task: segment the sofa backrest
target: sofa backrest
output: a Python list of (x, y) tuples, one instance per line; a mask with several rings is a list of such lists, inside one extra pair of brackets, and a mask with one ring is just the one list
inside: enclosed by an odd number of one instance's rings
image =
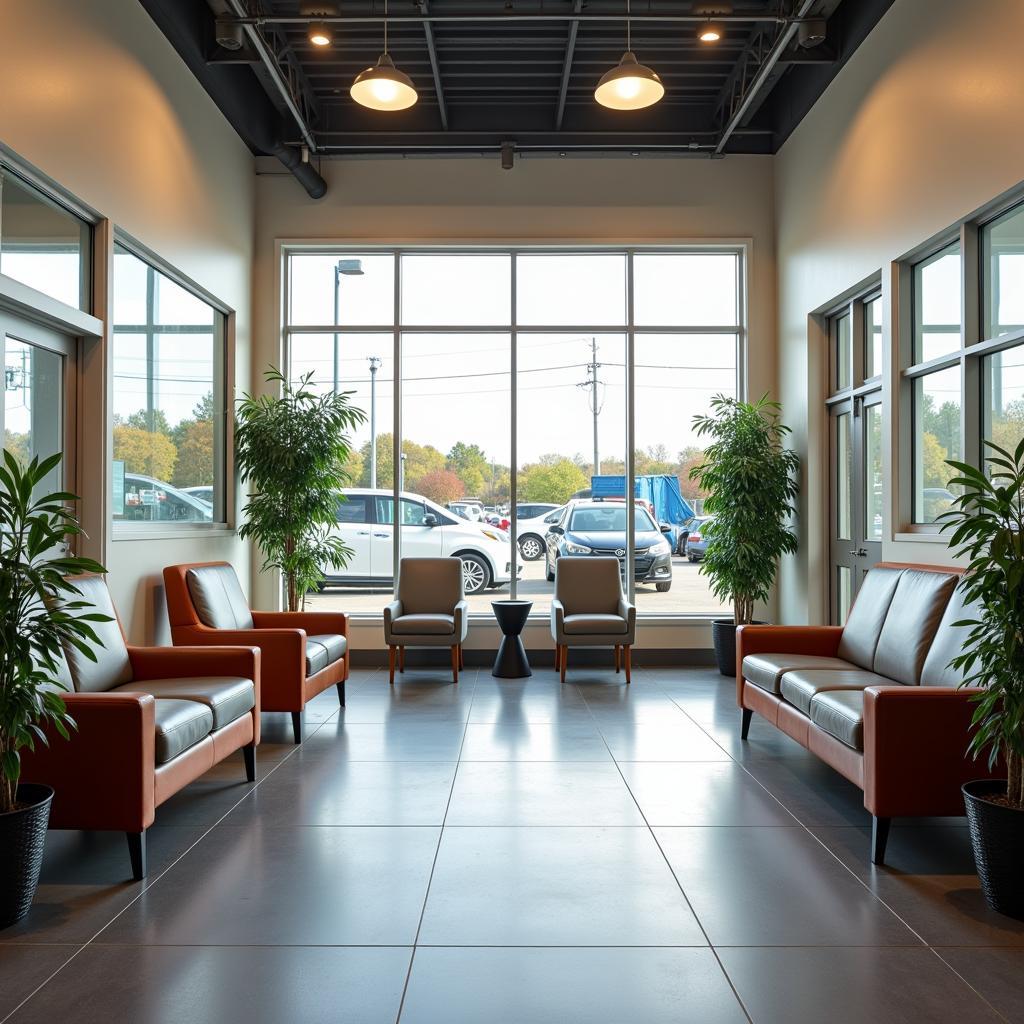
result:
[(876, 649), (885, 619), (901, 576), (905, 570), (885, 567), (874, 567), (865, 575), (844, 627), (838, 650), (838, 656), (869, 671), (873, 668)]
[(232, 566), (226, 563), (198, 566), (188, 569), (186, 579), (190, 597), (200, 622), (210, 628), (231, 630), (252, 629), (254, 625), (250, 609)]
[(98, 576), (75, 577), (71, 581), (81, 594), (77, 599), (89, 603), (97, 612), (110, 617), (111, 621), (90, 623), (102, 646), (91, 646), (97, 660), (91, 660), (73, 645), (64, 645), (64, 652), (74, 689), (79, 692), (103, 692), (131, 682), (133, 675), (125, 640), (104, 577)]
[(949, 662), (967, 649), (967, 642), (971, 627), (953, 625), (958, 621), (978, 618), (978, 609), (973, 605), (966, 603), (962, 586), (957, 586), (947, 605), (924, 663), (920, 680), (921, 686), (937, 686), (952, 687), (961, 685), (964, 680), (963, 670), (950, 668)]
[(401, 559), (398, 589), (398, 599), (401, 603), (403, 614), (454, 614), (455, 605), (463, 598), (463, 572), (461, 559), (457, 557), (425, 558), (405, 558)]
[(579, 614), (618, 614), (622, 590), (619, 561), (616, 557), (602, 556), (564, 556), (556, 560), (555, 571), (554, 597), (563, 603), (566, 615)]

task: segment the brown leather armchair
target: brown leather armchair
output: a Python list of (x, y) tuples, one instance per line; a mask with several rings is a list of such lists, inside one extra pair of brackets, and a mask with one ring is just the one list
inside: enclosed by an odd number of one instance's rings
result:
[(23, 755), (23, 780), (50, 785), (55, 791), (49, 823), (51, 828), (125, 831), (136, 881), (146, 875), (146, 830), (154, 821), (156, 807), (238, 749), (243, 751), (247, 781), (255, 781), (255, 749), (259, 741), (260, 651), (251, 647), (145, 648), (127, 646), (103, 577), (76, 577), (75, 583), (85, 599), (113, 621), (93, 625), (102, 643), (93, 662), (72, 646), (66, 649), (64, 701), (77, 726), (68, 741), (51, 733), (49, 743)]
[(307, 702), (332, 685), (336, 685), (340, 704), (345, 705), (345, 682), (349, 676), (348, 616), (333, 612), (251, 612), (232, 566), (224, 562), (172, 565), (163, 570), (172, 641), (176, 645), (252, 645), (260, 647), (264, 674), (261, 698), (261, 710), (291, 712), (294, 742), (301, 743), (301, 716)]

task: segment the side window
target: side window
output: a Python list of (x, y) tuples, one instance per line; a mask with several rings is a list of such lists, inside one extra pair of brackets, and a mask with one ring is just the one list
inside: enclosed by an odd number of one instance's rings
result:
[(375, 497), (376, 524), (385, 525), (394, 525), (394, 506), (392, 497)]
[(545, 517), (544, 522), (547, 524), (552, 525), (556, 523), (561, 519), (564, 509), (559, 509), (551, 513)]
[(357, 524), (364, 524), (368, 522), (367, 507), (367, 500), (366, 496), (355, 495), (338, 502), (337, 513), (337, 519), (338, 523)]
[(401, 499), (402, 526), (423, 526), (426, 510), (423, 505), (412, 501), (408, 499)]

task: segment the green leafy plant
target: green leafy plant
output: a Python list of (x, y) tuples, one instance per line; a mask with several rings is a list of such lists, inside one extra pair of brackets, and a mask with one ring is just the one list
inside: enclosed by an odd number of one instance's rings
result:
[(764, 396), (753, 404), (718, 394), (711, 401), (712, 414), (693, 417), (697, 436), (712, 438), (700, 463), (688, 474), (708, 496), (703, 509), (712, 518), (701, 527), (709, 539), (700, 572), (710, 576), (712, 593), (732, 606), (735, 625), (752, 622), (755, 602), (768, 601), (781, 555), (797, 551), (797, 537), (789, 526), (798, 490), (799, 457), (782, 443), (789, 430), (779, 419), (781, 406)]
[(960, 475), (949, 483), (964, 488), (951, 509), (940, 517), (942, 531), (952, 531), (948, 541), (957, 556), (970, 559), (961, 583), (966, 600), (978, 610), (975, 618), (960, 620), (957, 625), (971, 627), (963, 652), (951, 661), (951, 665), (963, 671), (965, 687), (978, 687), (969, 748), (975, 757), (987, 750), (990, 769), (1002, 758), (1008, 770), (1007, 804), (1024, 810), (1024, 439), (1012, 453), (987, 440), (989, 472), (958, 461), (948, 462)]
[(80, 597), (71, 577), (87, 573), (105, 573), (103, 566), (90, 559), (61, 554), (65, 541), (82, 533), (70, 503), (79, 500), (72, 494), (60, 491), (34, 497), (61, 460), (59, 453), (41, 461), (34, 457), (26, 466), (5, 448), (0, 473), (0, 769), (0, 814), (14, 810), (21, 769), (20, 751), (48, 741), (45, 728), (48, 724), (65, 740), (74, 726), (61, 696), (63, 647), (70, 644), (94, 661), (93, 646), (100, 643), (90, 623), (110, 621)]
[(285, 579), (288, 611), (300, 610), (306, 594), (323, 579), (323, 567), (342, 568), (353, 553), (332, 531), (337, 521), (337, 506), (349, 477), (344, 467), (352, 452), (348, 431), (365, 420), (364, 412), (350, 404), (351, 392), (317, 394), (312, 387), (313, 374), (309, 372), (293, 386), (278, 369), (270, 368), (264, 375), (268, 383), (280, 385), (280, 396), (246, 394), (239, 403), (235, 459), (250, 488), (240, 537), (253, 539), (264, 555), (263, 570), (278, 569)]

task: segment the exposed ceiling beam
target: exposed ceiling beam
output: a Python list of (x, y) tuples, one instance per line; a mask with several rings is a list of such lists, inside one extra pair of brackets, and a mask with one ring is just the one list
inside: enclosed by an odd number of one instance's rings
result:
[[(527, 12), (509, 10), (497, 15), (492, 12), (480, 13), (401, 15), (388, 14), (388, 24), (419, 24), (426, 20), (435, 23), (466, 23), (485, 24), (523, 22), (552, 22), (623, 23), (626, 19), (625, 13), (609, 14), (541, 11)], [(341, 25), (379, 24), (384, 20), (383, 15), (279, 16), (271, 15), (250, 17), (240, 14), (234, 21), (243, 25), (260, 25), (269, 24), (305, 26), (313, 22)], [(631, 23), (702, 24), (709, 20), (708, 14), (679, 14), (643, 12), (630, 14)], [(727, 24), (772, 23), (784, 23), (789, 20), (776, 14), (745, 13), (714, 16), (714, 21)]]
[[(444, 130), (448, 130), (448, 121), (447, 108), (442, 83), (432, 23), (424, 19), (423, 26), (438, 107), (441, 125)], [(429, 0), (421, 0), (421, 10), (427, 15), (429, 8)]]
[[(561, 129), (564, 115), (568, 86), (571, 75), (579, 24), (578, 19), (570, 22), (564, 57), (555, 122), (556, 131)], [(574, 0), (573, 12), (578, 15), (582, 6), (582, 0)]]

